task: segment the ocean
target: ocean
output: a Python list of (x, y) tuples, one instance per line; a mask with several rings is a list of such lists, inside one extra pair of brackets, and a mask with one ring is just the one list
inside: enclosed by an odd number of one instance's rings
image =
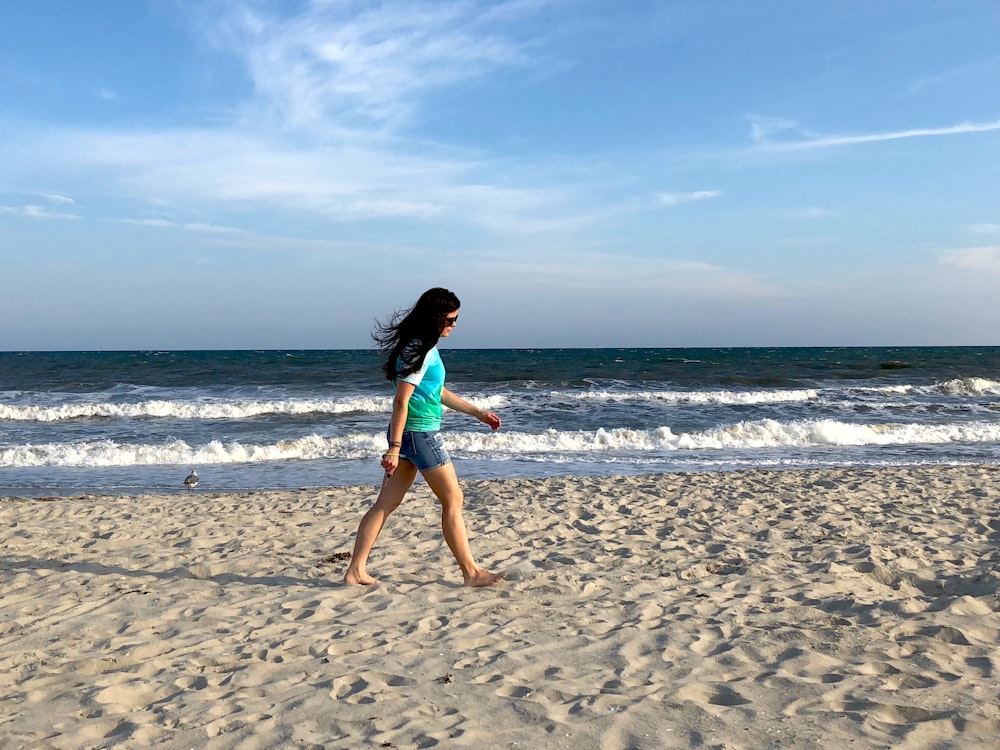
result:
[[(495, 350), (442, 349), (451, 391), (502, 416), (503, 428), (497, 433), (461, 414), (446, 413), (443, 432), (461, 478), (475, 479), (747, 469), (1000, 463), (1000, 347), (899, 348), (537, 349)], [(0, 352), (0, 494), (30, 497), (107, 493), (186, 492), (182, 481), (193, 468), (202, 477), (196, 493), (378, 484), (392, 389), (382, 378), (375, 351), (304, 351)]]

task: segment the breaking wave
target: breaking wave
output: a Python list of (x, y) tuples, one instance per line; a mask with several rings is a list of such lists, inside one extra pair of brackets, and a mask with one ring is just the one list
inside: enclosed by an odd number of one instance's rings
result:
[[(349, 399), (291, 399), (279, 400), (192, 402), (169, 400), (151, 400), (134, 403), (78, 402), (46, 406), (38, 405), (21, 406), (0, 404), (0, 420), (43, 422), (54, 422), (78, 419), (117, 419), (162, 418), (182, 420), (239, 420), (271, 415), (300, 416), (315, 414), (386, 413), (391, 412), (391, 397), (364, 397)], [(473, 400), (480, 408), (497, 409), (504, 400), (500, 396)]]
[[(788, 447), (901, 445), (1000, 442), (1000, 423), (974, 422), (933, 425), (919, 424), (885, 424), (863, 425), (827, 420), (782, 423), (771, 419), (741, 422), (712, 429), (676, 434), (668, 426), (649, 430), (619, 428), (588, 431), (498, 432), (446, 432), (446, 446), (455, 453), (498, 459), (533, 454), (634, 454), (637, 458), (658, 452), (720, 450), (763, 451)], [(40, 466), (97, 467), (183, 464), (190, 465), (246, 463), (333, 458), (352, 459), (375, 457), (384, 449), (384, 432), (330, 437), (312, 435), (271, 443), (257, 444), (214, 440), (197, 446), (178, 439), (158, 444), (132, 444), (106, 440), (16, 446), (0, 449), (0, 467), (36, 467)]]
[(565, 398), (572, 400), (597, 400), (622, 403), (661, 402), (676, 404), (704, 404), (737, 405), (770, 404), (813, 401), (819, 397), (819, 391), (815, 389), (799, 389), (797, 390), (719, 391), (671, 391), (667, 390), (627, 392), (617, 392), (602, 390), (563, 394)]

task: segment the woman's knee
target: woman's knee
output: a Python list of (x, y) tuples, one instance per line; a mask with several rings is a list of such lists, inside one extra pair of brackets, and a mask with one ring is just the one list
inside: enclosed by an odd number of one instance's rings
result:
[(373, 510), (381, 512), (386, 516), (397, 510), (404, 500), (407, 488), (389, 487), (385, 487), (380, 493), (373, 506)]
[(439, 496), (439, 499), (444, 510), (461, 510), (464, 503), (464, 495), (461, 490), (453, 492), (444, 493), (443, 496)]
[(453, 466), (449, 464), (424, 473), (423, 476), (443, 507), (461, 508), (464, 501), (464, 494), (455, 474)]
[(379, 498), (374, 505), (374, 510), (382, 512), (386, 517), (397, 510), (402, 503), (403, 497), (387, 497)]

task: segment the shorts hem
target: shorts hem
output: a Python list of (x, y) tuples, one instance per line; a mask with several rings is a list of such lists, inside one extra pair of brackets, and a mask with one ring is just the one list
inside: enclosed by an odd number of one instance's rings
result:
[(449, 459), (441, 462), (433, 466), (428, 467), (423, 469), (419, 469), (420, 472), (423, 473), (445, 466), (452, 463), (452, 461), (449, 457)]

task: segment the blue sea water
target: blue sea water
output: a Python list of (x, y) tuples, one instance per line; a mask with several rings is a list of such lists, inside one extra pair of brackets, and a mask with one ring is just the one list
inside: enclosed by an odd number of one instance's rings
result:
[[(501, 416), (505, 425), (497, 434), (465, 415), (446, 413), (444, 435), (462, 478), (536, 477), (563, 474), (605, 475), (730, 469), (1000, 463), (1000, 347), (935, 347), (931, 348), (847, 348), (443, 350), (450, 389)], [(181, 482), (192, 468), (202, 476), (198, 492), (377, 484), (392, 393), (373, 351), (199, 351), (195, 352), (0, 353), (0, 495), (36, 496), (107, 492), (185, 491)]]

